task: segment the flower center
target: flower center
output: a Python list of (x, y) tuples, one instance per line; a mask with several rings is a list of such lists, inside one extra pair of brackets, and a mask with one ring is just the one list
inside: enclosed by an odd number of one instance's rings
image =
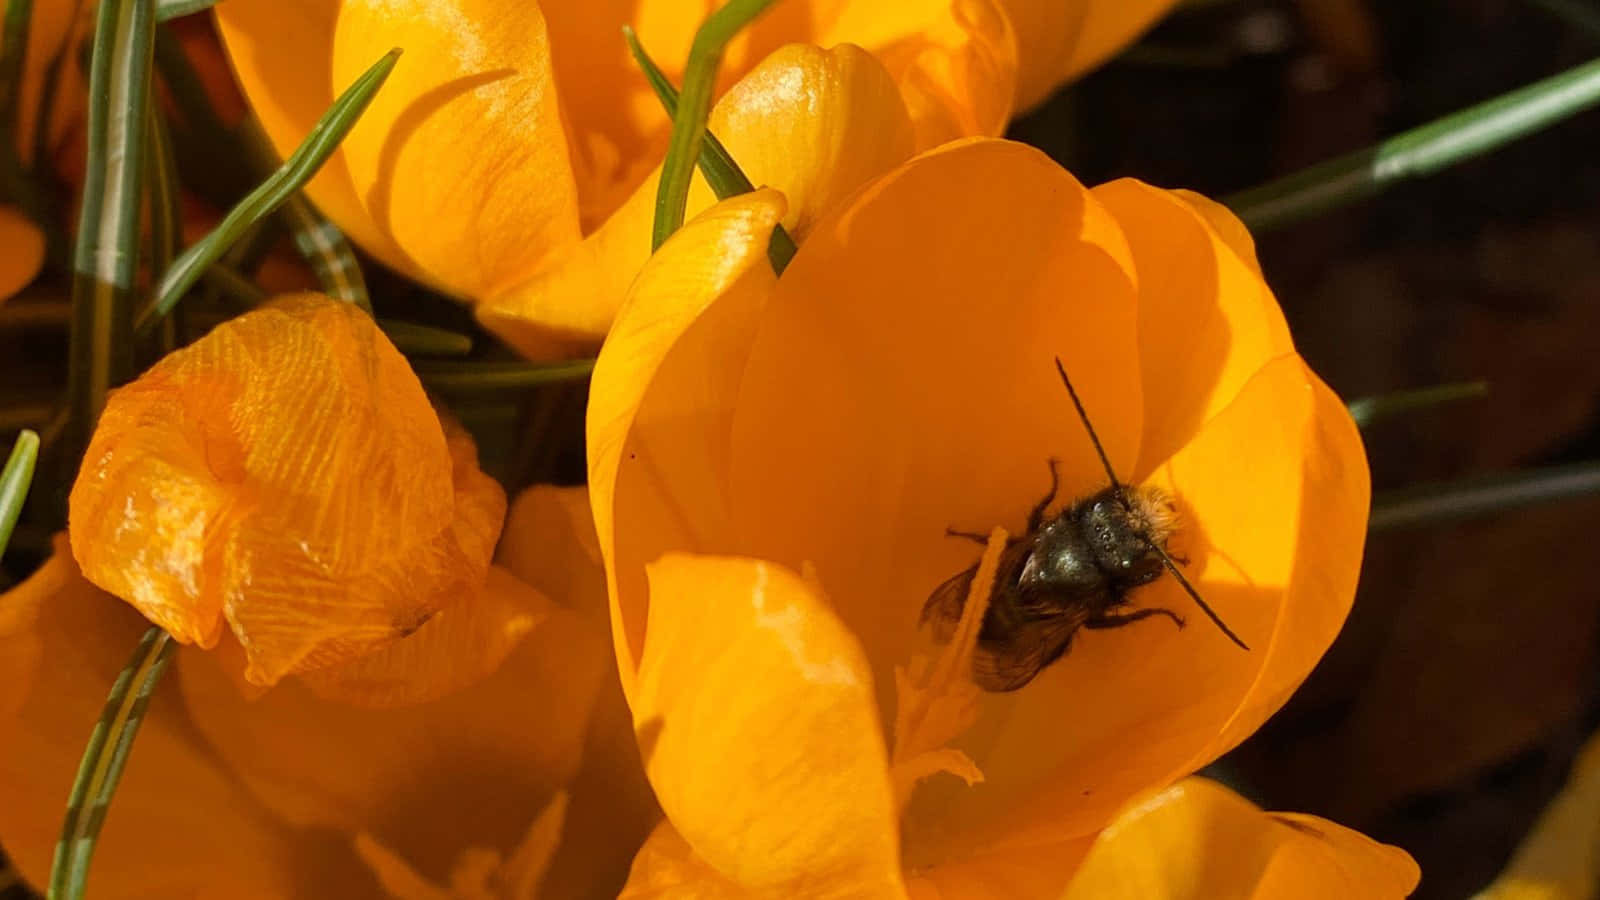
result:
[(908, 666), (895, 668), (897, 702), (890, 767), (898, 808), (902, 814), (917, 784), (934, 775), (947, 772), (964, 780), (969, 786), (983, 781), (983, 773), (965, 753), (947, 745), (967, 730), (977, 718), (983, 693), (973, 682), (971, 675), (973, 653), (989, 603), (1000, 559), (1009, 540), (1005, 529), (996, 527), (990, 535), (951, 640), (931, 655), (914, 654)]

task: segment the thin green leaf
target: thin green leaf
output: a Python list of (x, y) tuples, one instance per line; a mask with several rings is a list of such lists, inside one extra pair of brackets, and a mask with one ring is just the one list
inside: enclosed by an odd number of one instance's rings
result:
[(31, 484), (40, 444), (39, 436), (33, 430), (24, 430), (17, 438), (5, 467), (0, 473), (0, 555), (4, 552), (20, 514)]
[(690, 178), (700, 155), (716, 75), (726, 45), (735, 35), (769, 7), (775, 0), (731, 0), (710, 15), (699, 28), (692, 43), (679, 102), (658, 188), (652, 235), (652, 249), (658, 249), (684, 222)]
[(15, 144), (20, 118), (23, 67), (30, 30), (33, 4), (32, 0), (7, 0), (4, 20), (0, 27), (0, 157), (13, 167), (21, 162), (15, 158)]
[(539, 365), (512, 362), (504, 363), (488, 362), (418, 363), (413, 368), (426, 388), (440, 392), (458, 392), (512, 390), (532, 387), (557, 382), (587, 378), (594, 368), (594, 359), (584, 359), (570, 362)]
[(82, 897), (98, 835), (154, 689), (165, 669), (176, 646), (167, 633), (154, 627), (146, 632), (129, 662), (115, 680), (103, 712), (92, 731), (69, 796), (67, 813), (54, 857), (48, 892), (48, 900), (78, 900)]
[(77, 438), (86, 438), (101, 410), (107, 391), (128, 373), (131, 345), (129, 338), (130, 307), (139, 256), (141, 194), (148, 123), (154, 32), (153, 0), (106, 0), (100, 3), (92, 57), (88, 127), (88, 159), (74, 263), (73, 305), (74, 317), (69, 350), (69, 404)]
[(202, 274), (202, 281), (209, 287), (214, 289), (225, 299), (233, 301), (233, 305), (243, 310), (248, 310), (265, 302), (269, 296), (265, 290), (248, 277), (219, 261), (207, 267)]
[[(698, 160), (700, 170), (719, 199), (754, 191), (754, 186), (714, 134), (707, 130), (704, 135), (704, 144)], [(677, 118), (678, 92), (667, 77), (647, 54), (632, 28), (624, 24), (623, 31), (625, 41), (636, 63), (641, 69), (669, 117)], [(781, 275), (797, 250), (794, 240), (780, 224), (774, 227), (768, 250), (769, 258), (775, 272)]]
[(316, 124), (305, 140), (277, 172), (237, 204), (213, 231), (183, 254), (167, 272), (156, 289), (153, 301), (142, 311), (136, 323), (137, 329), (147, 328), (171, 310), (211, 263), (220, 258), (245, 229), (270, 214), (310, 180), (349, 131), (388, 76), (401, 52), (398, 47), (384, 56), (342, 94)]
[(471, 337), (462, 333), (405, 321), (378, 319), (377, 324), (394, 345), (406, 356), (464, 356), (471, 353), (473, 344)]
[(1320, 164), (1270, 183), (1230, 196), (1223, 200), (1252, 230), (1258, 232), (1280, 227), (1362, 199), (1400, 181), (1432, 174), (1447, 167), (1498, 148), (1561, 121), (1600, 103), (1600, 60), (1595, 60), (1406, 132), (1371, 147)]
[(1359, 398), (1348, 403), (1348, 410), (1358, 426), (1364, 429), (1374, 422), (1400, 414), (1464, 399), (1485, 397), (1488, 392), (1488, 384), (1484, 379), (1470, 382), (1452, 383), (1425, 388)]
[(1379, 494), (1374, 498), (1368, 530), (1374, 533), (1495, 513), (1537, 504), (1600, 494), (1600, 461), (1500, 475), (1494, 475), (1438, 484), (1422, 485)]
[(157, 15), (158, 21), (164, 22), (168, 20), (206, 10), (215, 5), (220, 0), (157, 0)]
[[(149, 108), (147, 178), (148, 189), (146, 195), (149, 212), (151, 243), (149, 258), (151, 271), (166, 271), (182, 247), (182, 215), (179, 203), (179, 188), (176, 163), (166, 121), (153, 103)], [(162, 321), (160, 344), (161, 352), (171, 352), (178, 344), (176, 324), (171, 316)]]

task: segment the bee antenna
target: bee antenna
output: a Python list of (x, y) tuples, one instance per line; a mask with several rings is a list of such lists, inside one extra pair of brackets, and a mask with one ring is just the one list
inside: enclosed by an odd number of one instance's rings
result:
[(1096, 432), (1092, 425), (1084, 407), (1069, 378), (1059, 357), (1055, 357), (1056, 367), (1097, 454), (1111, 485), (1125, 506), (1128, 504), (1122, 484), (1115, 474)]
[(1184, 590), (1195, 602), (1206, 615), (1231, 641), (1244, 650), (1249, 651), (1248, 645), (1238, 636), (1229, 627), (1211, 607), (1205, 602), (1174, 561), (1162, 547), (1146, 535), (1140, 535), (1146, 544), (1156, 552), (1164, 565)]

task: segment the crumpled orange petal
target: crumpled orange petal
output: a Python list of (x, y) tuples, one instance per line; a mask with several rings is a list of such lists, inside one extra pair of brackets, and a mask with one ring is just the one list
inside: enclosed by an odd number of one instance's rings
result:
[[(178, 896), (215, 900), (279, 900), (292, 896), (363, 897), (370, 879), (353, 864), (336, 864), (341, 844), (334, 834), (296, 830), (264, 809), (192, 729), (180, 694), (169, 682), (152, 696), (136, 745), (99, 839), (89, 884), (94, 895), (112, 900)], [(85, 580), (78, 571), (62, 535), (53, 556), (32, 577), (0, 597), (0, 781), (0, 842), (23, 878), (41, 889), (47, 882), (66, 800), (88, 735), (100, 715), (112, 683), (148, 624), (135, 612)]]
[(0, 245), (5, 251), (0, 256), (0, 304), (30, 283), (38, 273), (44, 261), (45, 243), (43, 233), (13, 205), (0, 205)]
[[(504, 508), (503, 492), (471, 464), (455, 466), (438, 419), (409, 366), (365, 313), (324, 296), (293, 295), (225, 323), (111, 395), (70, 498), (70, 532), (75, 555), (91, 580), (128, 601), (182, 642), (215, 647), (225, 619), (246, 653), (246, 679), (270, 685), (291, 671), (310, 671), (359, 657), (417, 630), (430, 616), (480, 589)], [(470, 443), (460, 447), (470, 463)]]
[[(828, 51), (792, 44), (773, 53), (727, 92), (711, 112), (709, 126), (754, 184), (781, 190), (789, 204), (782, 224), (802, 240), (818, 217), (872, 178), (905, 160), (914, 152), (912, 126), (893, 80), (876, 59), (849, 44)], [(598, 230), (540, 274), (503, 292), (483, 297), (475, 311), (485, 326), (529, 357), (548, 355), (572, 344), (593, 346), (606, 334), (634, 278), (650, 253), (650, 233), (660, 172), (659, 166)], [(693, 180), (686, 212), (690, 217), (711, 206), (717, 198), (698, 173)]]
[(1343, 900), (1354, 897), (1391, 900), (1407, 897), (1420, 881), (1419, 869), (1404, 851), (1376, 842), (1332, 822), (1310, 816), (1264, 812), (1232, 792), (1207, 779), (1190, 778), (1128, 808), (1097, 839), (1061, 900), (1209, 900), (1220, 897)]
[(779, 566), (754, 560), (672, 554), (647, 567), (652, 608), (633, 704), (634, 722), (653, 787), (671, 822), (699, 858), (736, 885), (779, 895), (825, 898), (902, 896), (896, 816), (869, 668), (857, 642), (830, 612), (818, 586)]

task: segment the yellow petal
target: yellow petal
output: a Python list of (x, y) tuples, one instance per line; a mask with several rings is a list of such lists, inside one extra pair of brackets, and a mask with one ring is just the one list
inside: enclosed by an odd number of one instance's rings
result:
[[(712, 111), (709, 126), (754, 184), (780, 189), (789, 202), (782, 223), (802, 239), (818, 217), (874, 177), (906, 159), (914, 151), (911, 124), (894, 83), (881, 64), (857, 47), (842, 46), (829, 51), (793, 44), (776, 51), (729, 90)], [(597, 342), (606, 334), (630, 285), (649, 255), (651, 226), (659, 177), (659, 167), (595, 233), (531, 280), (483, 298), (476, 313), (486, 327), (530, 357), (546, 356)], [(687, 206), (690, 217), (711, 206), (716, 197), (698, 174)]]
[(14, 206), (0, 204), (0, 247), (6, 248), (0, 258), (0, 304), (30, 283), (38, 273), (43, 262), (45, 246), (43, 233)]
[(1175, 4), (1177, 0), (1074, 0), (1068, 3), (1051, 0), (1002, 0), (1018, 37), (1020, 63), (1017, 87), (1017, 108), (1024, 111), (1036, 105), (1068, 78), (1098, 64), (1132, 40)]
[(634, 704), (634, 719), (650, 778), (667, 816), (696, 854), (730, 881), (748, 888), (818, 898), (902, 896), (896, 816), (869, 669), (856, 641), (835, 618), (814, 586), (782, 567), (760, 561), (673, 554), (648, 567), (651, 609)]
[(762, 892), (733, 883), (695, 855), (694, 851), (669, 821), (662, 821), (653, 831), (635, 858), (626, 885), (617, 900), (756, 900), (765, 896)]
[(364, 831), (427, 876), (441, 880), (463, 848), (482, 847), (509, 853), (522, 837), (533, 814), (572, 778), (578, 768), (606, 661), (605, 634), (566, 610), (552, 609), (492, 674), (429, 703), (394, 709), (362, 708), (320, 698), (297, 678), (287, 678), (252, 702), (244, 702), (218, 654), (182, 650), (177, 661), (177, 681), (194, 726), (261, 805), (283, 820), (302, 827), (334, 829), (348, 836)]
[(1239, 796), (1210, 781), (1194, 777), (1128, 808), (1099, 836), (1062, 900), (1211, 900), (1215, 897), (1337, 899), (1354, 897), (1393, 900), (1408, 896), (1420, 880), (1417, 866), (1403, 850), (1378, 843), (1334, 823), (1308, 816), (1264, 813)]
[(512, 502), (494, 559), (528, 585), (534, 585), (556, 603), (582, 615), (594, 615), (605, 621), (608, 608), (603, 564), (586, 485), (567, 487), (536, 485), (526, 489)]
[[(347, 84), (334, 84), (332, 66), (335, 28), (341, 5), (337, 0), (231, 0), (214, 11), (218, 29), (250, 108), (280, 156), (290, 155)], [(366, 212), (352, 176), (347, 156), (342, 149), (334, 151), (306, 188), (316, 205), (353, 239), (392, 268), (419, 279), (426, 276)]]
[[(1283, 315), (1257, 268), (1240, 258), (1232, 242), (1211, 226), (1229, 214), (1213, 206), (1217, 221), (1200, 213), (1193, 203), (1210, 201), (1154, 188), (1128, 178), (1096, 187), (1091, 193), (1115, 216), (1133, 251), (1139, 286), (1139, 355), (1144, 388), (1145, 423), (1139, 464), (1122, 476), (1137, 482), (1167, 458), (1203, 424), (1234, 400), (1243, 384), (1271, 360), (1294, 351)], [(1235, 219), (1229, 233), (1244, 232)]]
[(1580, 751), (1567, 785), (1548, 805), (1513, 856), (1505, 871), (1474, 900), (1593, 900), (1600, 892), (1600, 733), (1595, 734)]
[(1061, 459), (1061, 500), (1088, 494), (1105, 479), (1054, 367), (1059, 356), (1073, 376), (1112, 460), (1126, 470), (1138, 453), (1141, 410), (1131, 259), (1114, 221), (1071, 176), (1035, 149), (1003, 141), (975, 140), (923, 155), (870, 186), (817, 228), (783, 275), (742, 365), (705, 364), (704, 381), (740, 381), (727, 480), (739, 543), (728, 549), (792, 565), (814, 562), (842, 619), (863, 642), (884, 687), (892, 666), (908, 661), (923, 603), (937, 586), (977, 560), (976, 549), (945, 534), (948, 527), (983, 532), (998, 524), (1020, 534), (1028, 511), (1049, 489), (1048, 458)]
[(73, 550), (90, 579), (129, 601), (184, 643), (215, 646), (224, 617), (247, 653), (249, 680), (270, 685), (289, 671), (310, 671), (360, 656), (404, 636), (481, 583), (503, 509), (503, 493), (470, 463), (454, 468), (442, 428), (409, 366), (365, 313), (320, 295), (297, 295), (229, 321), (111, 395), (70, 498)]
[[(647, 610), (643, 566), (664, 550), (689, 546), (694, 534), (725, 527), (724, 493), (704, 460), (725, 458), (728, 423), (738, 383), (732, 377), (706, 378), (698, 367), (705, 361), (719, 361), (732, 371), (747, 351), (750, 326), (775, 281), (765, 253), (771, 229), (784, 212), (783, 198), (774, 191), (761, 190), (725, 201), (691, 221), (668, 241), (641, 271), (614, 330), (601, 353), (592, 376), (586, 427), (590, 498), (599, 544), (607, 563), (613, 631), (623, 690), (631, 695)], [(662, 399), (649, 411), (642, 406), (651, 395)]]
[[(272, 900), (311, 893), (353, 897), (368, 896), (370, 881), (333, 835), (302, 832), (286, 826), (258, 804), (192, 730), (171, 672), (154, 694), (98, 843), (88, 886), (94, 896), (114, 900), (156, 897), (234, 898)], [(46, 884), (68, 794), (81, 754), (114, 680), (148, 625), (137, 613), (82, 579), (62, 539), (50, 560), (30, 578), (0, 598), (0, 769), (0, 842), (22, 876), (38, 889)]]
[(433, 282), (466, 299), (482, 297), (529, 275), (547, 255), (578, 240), (577, 200), (553, 77), (550, 44), (539, 4), (502, 0), (403, 0), (381, 4), (342, 2), (333, 41), (333, 84), (348, 85), (393, 46), (406, 50), (390, 78), (342, 145), (356, 191), (368, 215)]

